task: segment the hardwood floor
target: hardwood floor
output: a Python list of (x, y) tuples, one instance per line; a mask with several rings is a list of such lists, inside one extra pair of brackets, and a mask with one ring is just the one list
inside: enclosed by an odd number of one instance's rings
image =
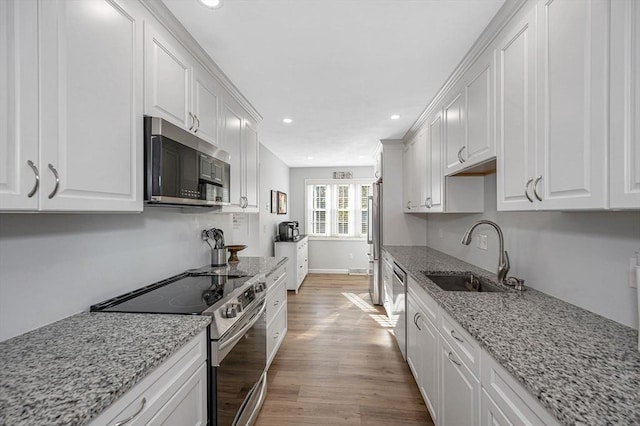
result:
[(368, 290), (368, 276), (309, 274), (298, 293), (288, 292), (288, 333), (268, 372), (268, 388), (267, 397), (255, 426), (312, 425), (434, 425), (409, 369), (397, 346), (389, 323), (382, 307), (371, 305)]

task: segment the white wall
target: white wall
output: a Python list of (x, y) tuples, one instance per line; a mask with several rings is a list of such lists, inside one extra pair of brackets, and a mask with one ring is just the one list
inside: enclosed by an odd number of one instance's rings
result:
[[(260, 221), (261, 225), (260, 240), (261, 251), (263, 255), (270, 256), (274, 256), (274, 241), (278, 231), (278, 223), (289, 220), (289, 212), (285, 215), (279, 215), (274, 213), (270, 213), (271, 195), (271, 190), (275, 190), (287, 193), (289, 196), (290, 188), (290, 171), (289, 167), (264, 146), (260, 145), (260, 209)], [(289, 205), (291, 205), (291, 198), (288, 198)]]
[[(309, 239), (309, 268), (311, 272), (346, 272), (350, 269), (367, 269), (369, 266), (367, 254), (369, 250), (369, 246), (365, 240), (338, 240), (334, 241)], [(333, 179), (333, 172), (348, 171), (353, 172), (353, 179), (370, 179), (373, 183), (374, 167), (328, 167), (306, 168), (290, 168), (290, 186), (289, 203), (290, 219), (300, 221), (300, 234), (306, 234), (305, 215), (305, 179)]]
[(181, 209), (161, 207), (148, 207), (140, 214), (0, 214), (0, 341), (23, 333), (81, 311), (85, 311), (93, 304), (183, 272), (188, 269), (202, 266), (210, 262), (209, 246), (199, 238), (202, 230), (217, 226), (224, 231), (226, 244), (245, 244), (249, 246), (240, 255), (272, 256), (276, 223), (287, 217), (265, 212), (265, 204), (270, 199), (267, 194), (271, 188), (288, 192), (289, 180), (289, 168), (261, 145), (261, 214), (216, 214), (202, 209), (200, 213), (183, 213)]
[(212, 227), (218, 227), (226, 231), (231, 227), (231, 216), (207, 213), (181, 213), (179, 209), (150, 207), (140, 214), (0, 214), (0, 341), (9, 338), (81, 311), (87, 311), (90, 305), (106, 299), (208, 263), (210, 259), (208, 245), (199, 238), (201, 230)]
[[(470, 246), (464, 246), (459, 242), (465, 230), (476, 221), (483, 218), (494, 221), (500, 225), (505, 235), (505, 245), (511, 260), (511, 274), (526, 279), (526, 285), (631, 327), (638, 328), (637, 296), (636, 289), (629, 287), (629, 260), (640, 247), (640, 212), (496, 212), (496, 175), (485, 177), (485, 214), (428, 214), (428, 245), (490, 271), (495, 272), (497, 264), (498, 252), (497, 236), (491, 227), (479, 226), (474, 233), (474, 240)], [(489, 244), (487, 252), (475, 247), (475, 237), (480, 233), (487, 235)]]

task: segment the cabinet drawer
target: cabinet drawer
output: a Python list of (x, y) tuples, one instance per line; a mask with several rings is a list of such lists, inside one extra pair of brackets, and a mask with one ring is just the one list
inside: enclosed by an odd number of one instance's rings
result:
[[(485, 351), (481, 350), (482, 364), (481, 381), (483, 389), (499, 409), (501, 414), (512, 424), (523, 425), (559, 425), (558, 421), (510, 374)], [(483, 416), (491, 416), (486, 411), (484, 405), (482, 408)]]
[[(127, 425), (145, 425), (164, 408), (163, 407), (171, 401), (173, 397), (201, 367), (205, 364), (207, 347), (207, 335), (205, 330), (152, 372), (145, 378), (128, 391), (105, 411), (90, 423), (91, 426), (104, 425), (110, 425), (131, 418)], [(205, 411), (204, 416), (206, 419), (206, 403), (202, 405)]]
[(277, 314), (273, 321), (267, 326), (267, 355), (268, 353), (267, 367), (271, 363), (276, 353), (286, 334), (287, 328), (287, 309), (281, 309)]
[(270, 324), (273, 320), (282, 306), (286, 306), (287, 300), (287, 294), (284, 274), (278, 281), (268, 288), (268, 294), (266, 300), (267, 324)]
[(277, 281), (283, 276), (285, 275), (286, 271), (285, 265), (283, 265), (279, 267), (273, 272), (266, 277), (267, 288), (270, 289), (275, 283)]
[(479, 372), (480, 347), (472, 336), (468, 333), (447, 314), (441, 311), (440, 332), (443, 337), (452, 347), (460, 357), (462, 361), (475, 376), (479, 378), (480, 370)]

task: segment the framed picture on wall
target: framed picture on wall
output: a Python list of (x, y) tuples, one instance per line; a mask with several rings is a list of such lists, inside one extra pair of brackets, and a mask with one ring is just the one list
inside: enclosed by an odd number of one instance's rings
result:
[(278, 191), (278, 201), (277, 206), (278, 206), (277, 210), (277, 214), (286, 214), (287, 212), (287, 194), (283, 192)]
[(273, 213), (278, 213), (278, 191), (275, 190), (271, 190), (271, 197), (270, 212)]

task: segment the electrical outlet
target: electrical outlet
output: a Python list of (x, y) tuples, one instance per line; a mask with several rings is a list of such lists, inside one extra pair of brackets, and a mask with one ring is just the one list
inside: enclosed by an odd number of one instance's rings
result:
[(479, 234), (476, 238), (476, 247), (482, 250), (487, 250), (488, 248), (488, 242), (487, 235), (485, 234)]

